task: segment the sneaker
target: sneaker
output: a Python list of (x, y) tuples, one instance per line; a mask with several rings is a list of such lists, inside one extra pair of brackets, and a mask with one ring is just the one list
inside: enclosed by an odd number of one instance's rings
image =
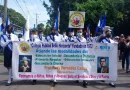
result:
[(116, 87), (114, 83), (110, 83), (108, 84), (112, 87)]
[(9, 86), (13, 83), (6, 83), (6, 86)]
[(87, 88), (87, 83), (83, 82), (83, 87), (86, 88)]
[(33, 80), (32, 85), (36, 85), (36, 80)]
[(79, 83), (79, 80), (76, 80), (75, 83)]

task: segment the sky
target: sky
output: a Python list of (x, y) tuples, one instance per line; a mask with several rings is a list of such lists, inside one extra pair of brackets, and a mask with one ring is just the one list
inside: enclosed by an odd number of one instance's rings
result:
[[(42, 4), (42, 1), (45, 1), (49, 6), (50, 4), (49, 0), (17, 0), (19, 2), (20, 6), (17, 4), (16, 0), (12, 0), (8, 0), (8, 8), (12, 8), (13, 9), (17, 12), (21, 13), (24, 17), (26, 20), (27, 18), (28, 12), (29, 10), (30, 16), (29, 14), (30, 20), (30, 27), (33, 28), (34, 26), (35, 23), (36, 25), (36, 13), (39, 14), (38, 17), (38, 24), (41, 23), (43, 23), (45, 26), (48, 19), (49, 19), (49, 15), (47, 15), (47, 11), (46, 10)], [(3, 5), (4, 4), (4, 0), (0, 0), (0, 3)], [(22, 7), (23, 11), (21, 10), (20, 5)]]

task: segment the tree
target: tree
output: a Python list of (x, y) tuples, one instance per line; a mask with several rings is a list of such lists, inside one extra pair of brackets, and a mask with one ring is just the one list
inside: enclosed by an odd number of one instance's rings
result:
[[(8, 9), (10, 8), (7, 9), (9, 18), (11, 23), (14, 24), (21, 26), (21, 27), (24, 26), (26, 21), (24, 17), (19, 13), (12, 9)], [(4, 7), (0, 5), (0, 9), (2, 14), (2, 18), (4, 14)]]
[(44, 28), (44, 24), (42, 23), (41, 23), (37, 25), (37, 29), (40, 30), (42, 30), (43, 32)]
[[(68, 30), (69, 15), (69, 11), (85, 11), (86, 13), (85, 18), (85, 26), (87, 26), (88, 24), (92, 25), (90, 27), (91, 32), (95, 33), (95, 30), (99, 20), (100, 15), (104, 15), (106, 12), (107, 18), (107, 25), (114, 27), (114, 32), (115, 34), (119, 34), (125, 30), (122, 30), (122, 28), (124, 28), (126, 29), (124, 33), (127, 32), (129, 32), (130, 33), (128, 30), (129, 27), (128, 23), (130, 23), (130, 0), (49, 0), (51, 4), (51, 6), (48, 6), (44, 1), (43, 4), (47, 11), (50, 17), (50, 20), (48, 20), (49, 25), (54, 26), (55, 21), (57, 12), (58, 4), (59, 2), (60, 4), (60, 11), (61, 15), (60, 20), (60, 29), (61, 31)], [(127, 29), (126, 27), (127, 24)]]
[(50, 33), (51, 28), (48, 23), (47, 25), (46, 23), (45, 29), (45, 33), (44, 31), (45, 35), (49, 35)]

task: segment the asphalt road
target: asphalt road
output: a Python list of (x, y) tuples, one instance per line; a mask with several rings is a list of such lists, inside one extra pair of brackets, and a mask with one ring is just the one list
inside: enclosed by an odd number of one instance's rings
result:
[(31, 81), (14, 81), (12, 85), (10, 86), (5, 86), (5, 85), (7, 81), (8, 77), (7, 69), (5, 68), (4, 67), (1, 63), (0, 66), (0, 90), (130, 90), (130, 73), (126, 74), (125, 71), (121, 70), (121, 64), (119, 61), (118, 66), (118, 80), (114, 83), (116, 84), (116, 88), (110, 87), (108, 84), (108, 82), (103, 83), (99, 81), (92, 81), (88, 82), (90, 83), (87, 88), (83, 88), (82, 85), (82, 81), (78, 84), (73, 81), (62, 81), (58, 82), (58, 84), (54, 87), (52, 87), (50, 82), (48, 81), (38, 81), (37, 85), (31, 85)]

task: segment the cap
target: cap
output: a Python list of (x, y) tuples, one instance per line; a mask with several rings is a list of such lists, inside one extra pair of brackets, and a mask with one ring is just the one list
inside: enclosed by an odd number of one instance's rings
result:
[(21, 61), (22, 62), (26, 60), (26, 61), (30, 61), (31, 60), (26, 57), (23, 57)]
[(120, 37), (118, 36), (114, 37), (118, 39)]
[(103, 29), (103, 30), (106, 34), (109, 30), (111, 32), (112, 31), (110, 27), (111, 26), (105, 26)]

